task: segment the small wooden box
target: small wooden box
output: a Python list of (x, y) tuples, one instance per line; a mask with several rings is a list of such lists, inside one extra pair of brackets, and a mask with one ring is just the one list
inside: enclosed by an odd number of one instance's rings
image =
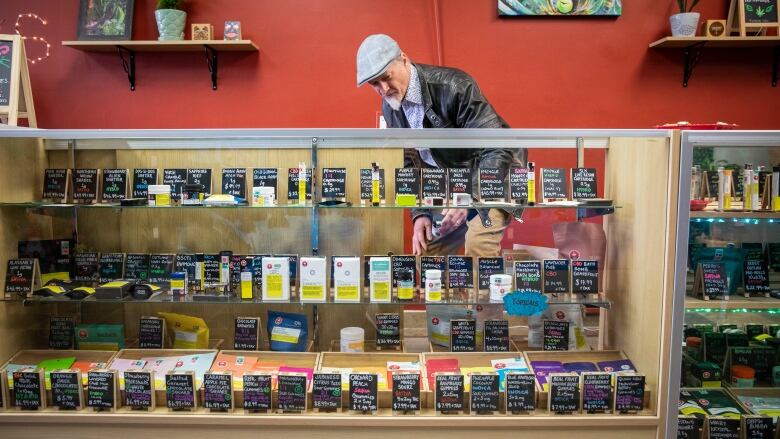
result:
[(727, 24), (726, 20), (708, 20), (703, 24), (704, 28), (703, 32), (706, 37), (715, 37), (719, 38), (727, 36), (726, 28)]
[(191, 26), (191, 40), (214, 40), (214, 29), (212, 24), (206, 23), (192, 23)]

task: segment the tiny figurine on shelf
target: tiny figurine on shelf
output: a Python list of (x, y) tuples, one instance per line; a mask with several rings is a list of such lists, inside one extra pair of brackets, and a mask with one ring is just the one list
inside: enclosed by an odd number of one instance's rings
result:
[(191, 25), (191, 40), (213, 40), (213, 36), (214, 34), (213, 29), (213, 25), (206, 23), (196, 23)]
[(240, 21), (226, 21), (224, 27), (224, 40), (241, 40), (241, 28)]

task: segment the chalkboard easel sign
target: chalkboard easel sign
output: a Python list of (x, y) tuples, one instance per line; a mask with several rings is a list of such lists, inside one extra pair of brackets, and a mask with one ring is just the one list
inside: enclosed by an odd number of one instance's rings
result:
[(194, 372), (175, 372), (165, 374), (166, 398), (166, 405), (170, 411), (191, 411), (197, 409), (197, 394), (195, 376)]
[(32, 128), (37, 127), (35, 112), (25, 46), (25, 39), (20, 35), (0, 34), (0, 116), (7, 117), (7, 124), (13, 126), (18, 125), (18, 118), (27, 118), (28, 126)]
[(206, 196), (210, 195), (212, 192), (212, 169), (208, 168), (189, 168), (187, 171), (187, 184), (198, 184), (203, 185), (203, 191)]
[(162, 185), (169, 185), (171, 190), (171, 198), (174, 200), (180, 200), (184, 186), (187, 182), (187, 168), (172, 168), (170, 169), (163, 169), (162, 180)]
[(509, 178), (510, 194), (510, 200), (516, 203), (525, 204), (528, 200), (528, 168), (514, 166), (510, 168)]
[(252, 181), (253, 187), (269, 187), (274, 189), (274, 193), (275, 197), (277, 196), (278, 178), (278, 168), (253, 168), (252, 176)]
[(743, 265), (744, 273), (744, 291), (746, 296), (754, 295), (769, 297), (770, 289), (768, 267), (764, 260), (760, 259), (752, 260), (746, 258)]
[(232, 372), (212, 372), (204, 374), (203, 381), (203, 403), (204, 407), (211, 412), (221, 412), (232, 411), (234, 407), (233, 376)]
[(349, 375), (349, 407), (351, 411), (363, 414), (375, 413), (378, 409), (378, 375), (371, 373), (353, 373)]
[(451, 290), (464, 290), (469, 291), (473, 290), (475, 286), (474, 277), (474, 258), (471, 256), (447, 256), (447, 287)]
[(542, 276), (542, 263), (539, 261), (514, 261), (514, 270), (515, 290), (529, 290), (541, 293), (543, 292)]
[(242, 200), (246, 200), (246, 175), (247, 173), (246, 168), (222, 168), (222, 177), (221, 184), (222, 194), (227, 194), (232, 195), (236, 198)]
[(102, 253), (100, 256), (98, 270), (100, 283), (104, 283), (123, 278), (124, 276), (124, 269), (125, 253)]
[(509, 352), (509, 322), (506, 320), (500, 319), (498, 320), (485, 320), (483, 330), (483, 350), (486, 352)]
[(272, 376), (268, 374), (253, 372), (244, 373), (243, 380), (243, 408), (248, 413), (267, 412), (272, 410)]
[(716, 262), (700, 262), (697, 267), (694, 280), (694, 293), (703, 296), (704, 300), (708, 300), (712, 297), (716, 297), (720, 296), (727, 299), (729, 295), (729, 291), (724, 264)]
[(129, 185), (128, 174), (128, 169), (103, 169), (102, 173), (101, 192), (101, 201), (104, 202), (109, 203), (128, 198), (128, 189)]
[(100, 174), (98, 169), (74, 169), (72, 173), (72, 198), (74, 203), (83, 203), (88, 204), (96, 202), (98, 197), (98, 190)]
[(164, 349), (165, 331), (165, 324), (163, 319), (158, 317), (141, 317), (139, 321), (139, 328), (138, 332), (139, 336), (139, 348), (144, 349)]
[(12, 373), (13, 389), (13, 405), (23, 410), (37, 410), (46, 408), (46, 399), (44, 373), (43, 369), (35, 368), (23, 368)]
[[(301, 171), (297, 168), (288, 168), (288, 191), (287, 193), (289, 202), (296, 203), (299, 201), (299, 172)], [(312, 172), (311, 168), (304, 170), (305, 193), (306, 200), (311, 200), (312, 194), (312, 180), (311, 178)]]
[(464, 377), (462, 374), (442, 373), (437, 373), (435, 376), (435, 409), (437, 413), (446, 414), (456, 414), (464, 411)]
[(752, 415), (743, 415), (742, 419), (743, 423), (744, 439), (776, 439), (776, 433), (772, 418), (768, 416)]
[(596, 168), (573, 168), (571, 171), (571, 191), (573, 200), (584, 199), (588, 199), (597, 198), (597, 185)]
[(288, 413), (293, 412), (302, 413), (306, 411), (307, 401), (307, 378), (306, 374), (298, 373), (280, 373), (278, 377), (277, 410), (281, 413)]
[(774, 28), (780, 32), (780, 19), (778, 13), (778, 0), (739, 0), (738, 14), (739, 18), (741, 36), (747, 36), (749, 31), (754, 30), (761, 30), (769, 28)]
[(400, 349), (401, 345), (400, 335), (401, 331), (401, 318), (399, 313), (378, 313), (375, 315), (376, 335), (376, 344), (378, 350), (385, 349)]
[(154, 370), (128, 370), (123, 373), (124, 381), (124, 394), (123, 405), (134, 410), (144, 410), (149, 411), (154, 410), (156, 404), (155, 397), (154, 382)]
[(478, 270), (479, 290), (486, 290), (490, 288), (490, 276), (494, 274), (504, 274), (505, 266), (503, 257), (478, 257)]
[(69, 169), (44, 169), (43, 192), (42, 197), (43, 201), (62, 203), (66, 202), (68, 194), (70, 188), (71, 172)]
[(588, 413), (606, 413), (611, 411), (613, 407), (613, 397), (614, 393), (612, 385), (612, 374), (601, 372), (590, 372), (581, 374), (582, 380), (582, 410)]
[(132, 194), (132, 198), (148, 198), (148, 189), (149, 185), (157, 185), (157, 169), (153, 168), (133, 168)]
[(619, 373), (615, 375), (615, 413), (621, 414), (630, 413), (636, 413), (640, 412), (644, 409), (645, 387), (645, 376), (636, 374), (621, 374)]
[(417, 168), (395, 168), (395, 191), (396, 195), (413, 195), (418, 199), (420, 198), (421, 178), (420, 170)]
[(571, 373), (562, 373), (558, 374), (554, 373), (548, 376), (549, 385), (548, 406), (548, 412), (558, 414), (570, 414), (579, 412), (580, 408), (580, 378), (577, 374)]
[(56, 370), (51, 372), (50, 377), (52, 396), (52, 402), (53, 406), (61, 410), (79, 410), (84, 408), (84, 396), (82, 382), (82, 373), (78, 370)]
[(49, 322), (49, 349), (53, 349), (68, 350), (73, 349), (75, 337), (75, 328), (74, 317), (70, 316), (51, 316)]
[(506, 374), (505, 379), (505, 409), (507, 414), (514, 414), (529, 413), (536, 410), (536, 395), (535, 378), (534, 374), (526, 373), (517, 373), (511, 372)]
[(312, 404), (314, 409), (323, 412), (329, 412), (341, 410), (342, 406), (342, 378), (340, 373), (317, 372), (313, 374), (312, 391)]
[(497, 373), (479, 373), (470, 375), (470, 410), (472, 414), (492, 414), (499, 411), (499, 396), (500, 394), (499, 377)]
[(551, 260), (544, 260), (543, 265), (544, 293), (549, 294), (568, 293), (570, 290), (570, 261), (567, 259), (553, 259)]
[(39, 287), (41, 283), (40, 278), (40, 271), (37, 259), (25, 258), (20, 259), (9, 259), (7, 263), (7, 267), (4, 291), (6, 293), (26, 297), (30, 297), (33, 291)]
[(472, 174), (473, 172), (471, 168), (448, 168), (447, 172), (448, 176), (448, 188), (450, 197), (454, 194), (466, 194), (473, 195), (473, 178)]
[(419, 412), (421, 408), (420, 389), (421, 378), (419, 373), (395, 372), (391, 376), (392, 396), (391, 407), (394, 412), (398, 412), (405, 414)]
[(423, 200), (429, 200), (438, 199), (447, 200), (447, 176), (446, 169), (442, 168), (421, 168), (421, 178), (422, 196)]
[(149, 260), (149, 282), (161, 284), (169, 284), (171, 274), (175, 264), (175, 254), (151, 254)]
[(342, 200), (346, 199), (347, 172), (346, 168), (322, 168), (322, 179), (321, 183), (322, 189), (322, 198), (328, 200)]
[(678, 416), (677, 429), (677, 439), (702, 439), (703, 422), (703, 418), (699, 418), (692, 416)]
[(723, 417), (711, 416), (707, 418), (707, 423), (708, 439), (741, 439), (741, 420)]
[(599, 266), (597, 260), (576, 260), (571, 262), (571, 279), (572, 292), (575, 294), (598, 294), (600, 281), (599, 276)]
[(129, 280), (145, 280), (149, 278), (150, 254), (132, 253), (128, 253), (126, 257), (125, 270), (125, 278)]
[(117, 372), (113, 370), (103, 369), (94, 369), (87, 372), (87, 406), (92, 408), (96, 411), (114, 411), (118, 408), (119, 390)]
[(505, 201), (506, 195), (506, 190), (505, 179), (500, 169), (494, 168), (479, 168), (479, 197), (481, 202), (498, 201)]
[(543, 351), (565, 351), (569, 349), (569, 338), (570, 322), (566, 321), (552, 320), (543, 320)]
[(566, 200), (568, 197), (566, 179), (566, 173), (564, 168), (540, 168), (541, 190), (543, 202), (561, 200)]
[(260, 331), (261, 322), (259, 317), (238, 317), (235, 319), (234, 332), (234, 350), (240, 350), (255, 351), (259, 349)]
[(452, 319), (450, 322), (450, 352), (472, 352), (476, 351), (476, 321), (467, 319)]
[(75, 254), (74, 259), (75, 268), (74, 279), (77, 282), (92, 284), (99, 282), (99, 254), (96, 252), (80, 252)]
[[(361, 168), (359, 175), (360, 195), (361, 203), (365, 204), (368, 200), (369, 203), (372, 198), (372, 168)], [(379, 195), (380, 201), (385, 201), (385, 173), (383, 168), (379, 168)]]

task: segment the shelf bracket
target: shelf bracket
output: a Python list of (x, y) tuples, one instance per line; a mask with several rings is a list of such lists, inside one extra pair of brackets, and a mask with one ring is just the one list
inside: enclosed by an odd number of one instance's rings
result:
[(207, 45), (204, 45), (206, 59), (209, 71), (211, 76), (212, 90), (217, 90), (218, 58), (218, 51), (215, 49)]
[[(135, 51), (126, 48), (121, 46), (117, 46), (118, 54), (122, 62), (122, 66), (124, 70), (127, 75), (130, 86), (130, 91), (135, 91)], [(125, 57), (125, 53), (127, 53), (127, 60)]]
[(684, 48), (684, 68), (683, 87), (687, 87), (691, 76), (696, 65), (698, 63), (701, 52), (706, 42), (700, 42)]
[(772, 86), (777, 87), (778, 80), (780, 75), (779, 69), (780, 59), (780, 46), (778, 46), (773, 49), (772, 79)]

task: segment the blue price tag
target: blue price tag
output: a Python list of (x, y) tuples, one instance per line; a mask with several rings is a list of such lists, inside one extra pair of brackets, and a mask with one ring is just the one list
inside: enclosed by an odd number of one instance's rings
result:
[(536, 291), (530, 290), (519, 290), (505, 295), (503, 299), (506, 312), (510, 315), (517, 316), (528, 316), (541, 315), (548, 307), (547, 296)]

